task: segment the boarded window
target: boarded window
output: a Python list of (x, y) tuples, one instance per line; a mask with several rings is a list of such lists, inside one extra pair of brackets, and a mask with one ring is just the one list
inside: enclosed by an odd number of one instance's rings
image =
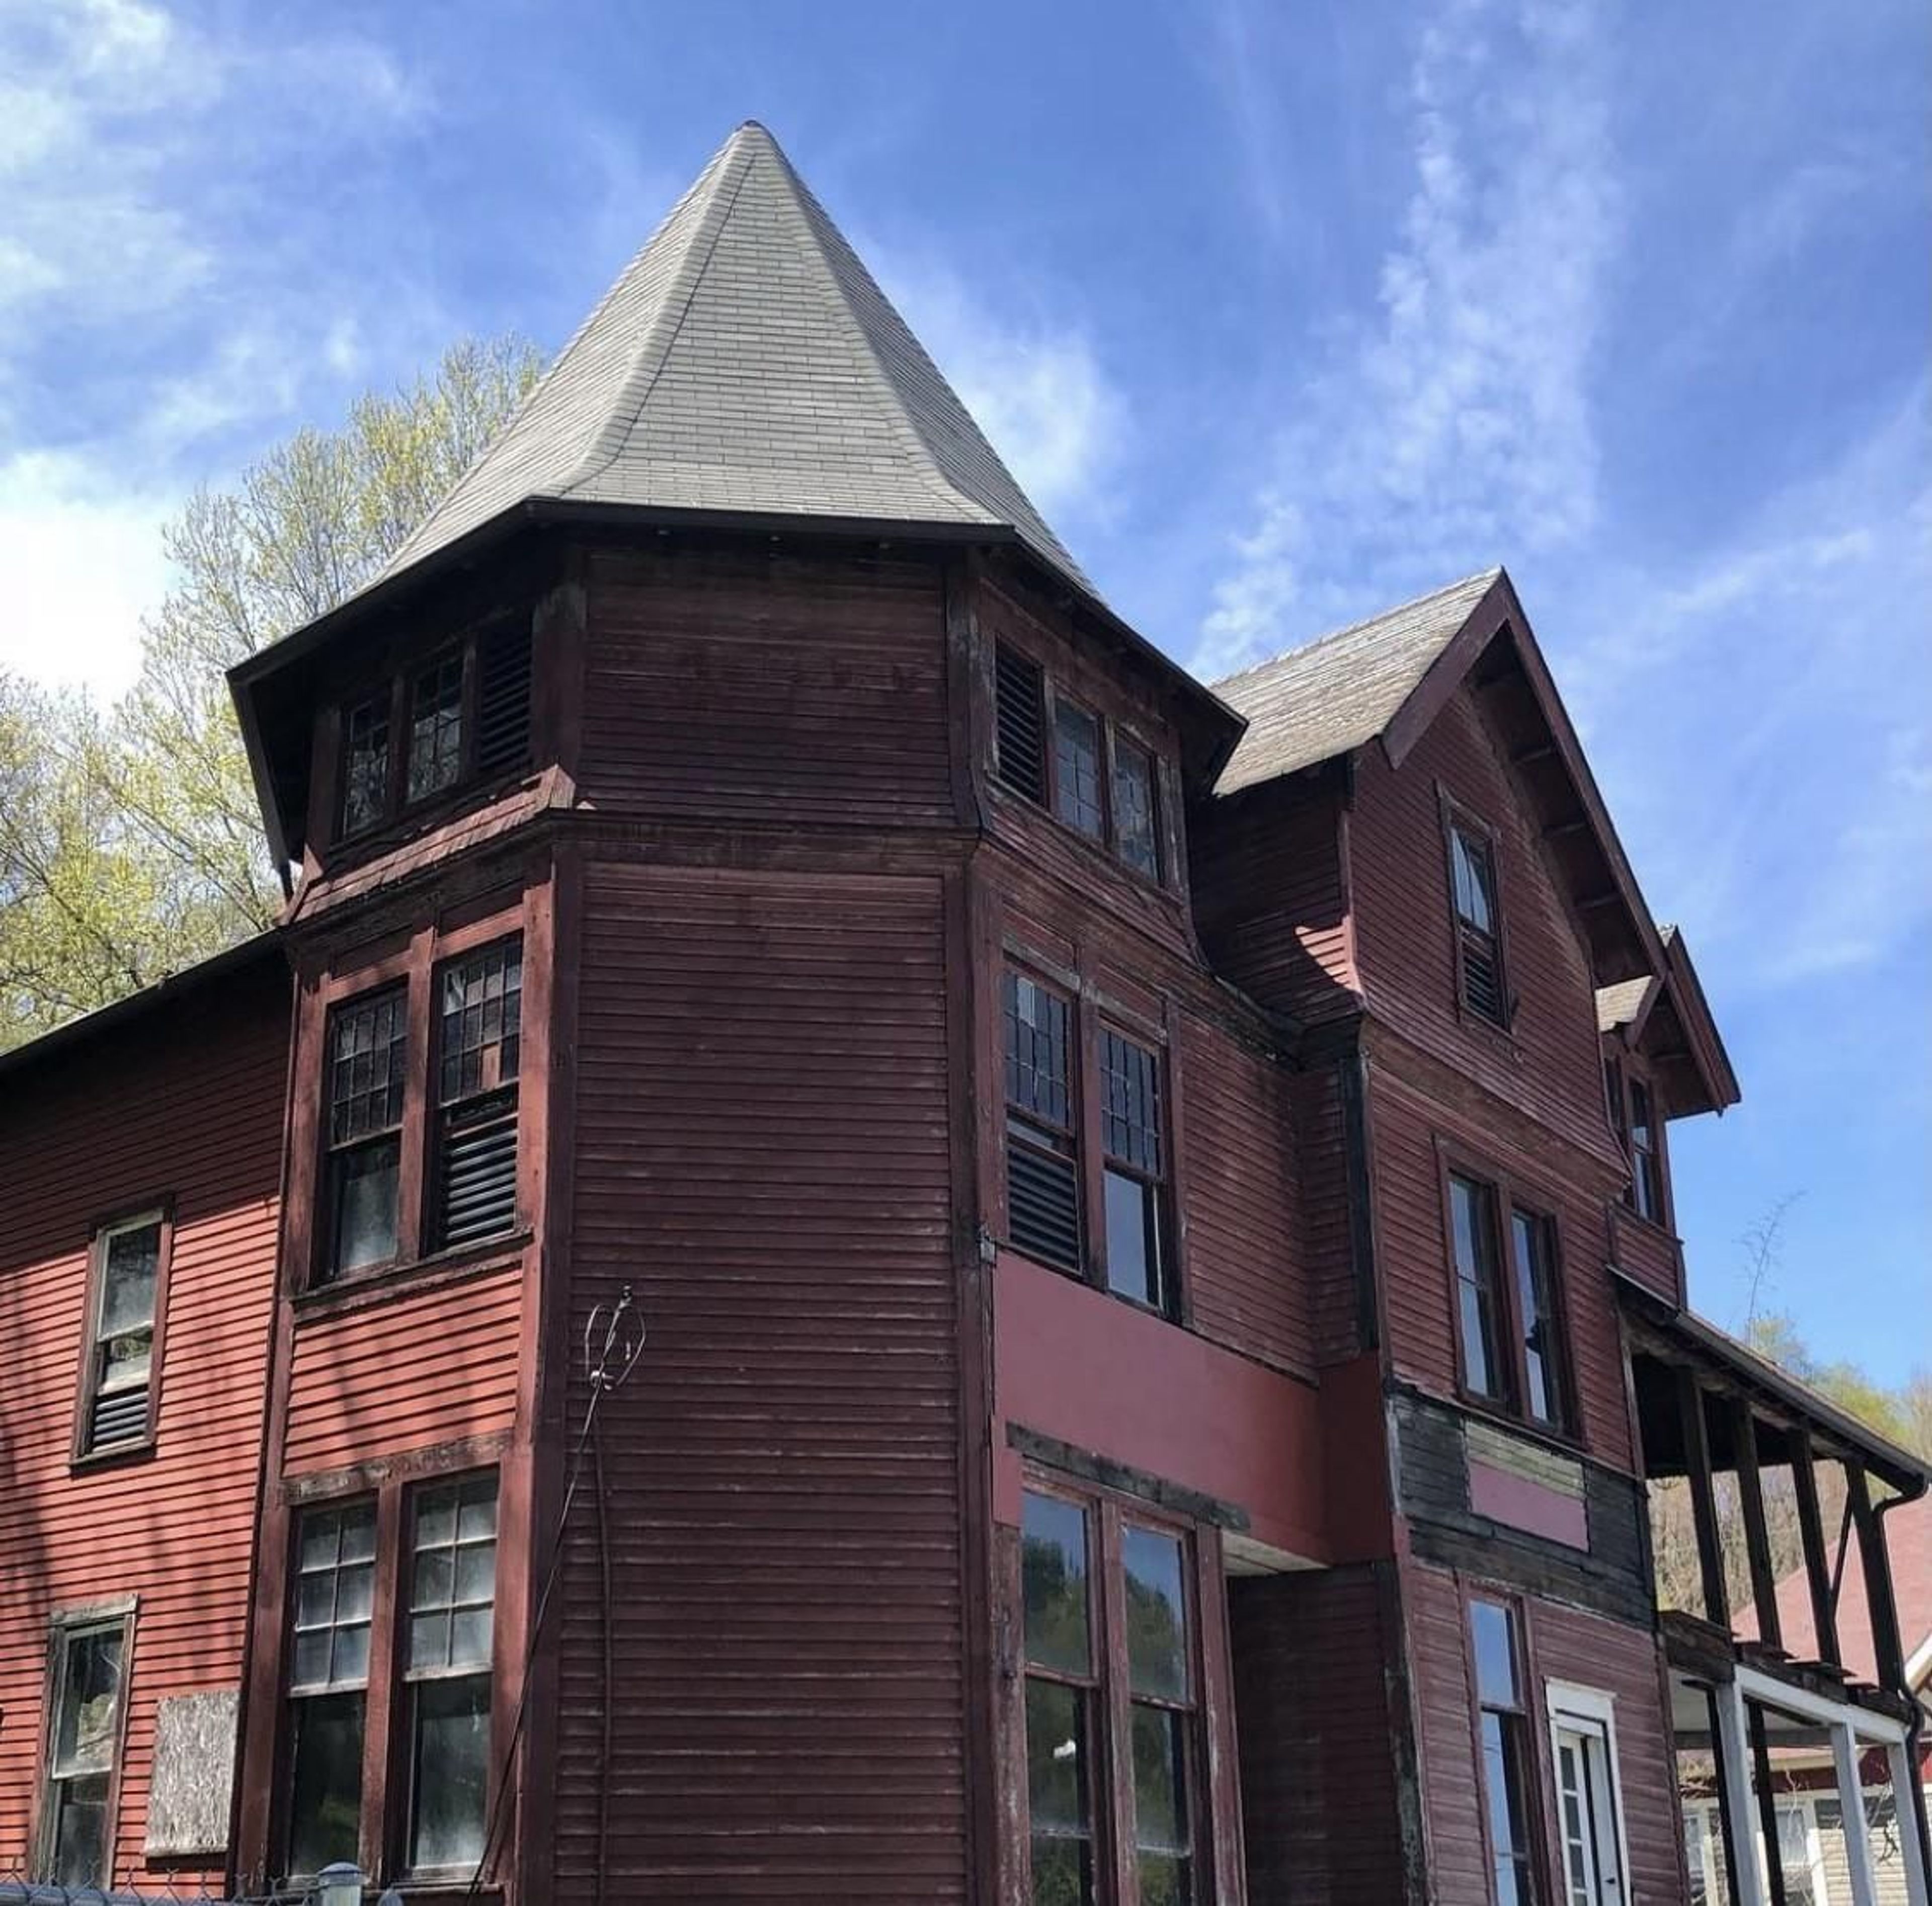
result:
[(436, 982), (438, 1021), (436, 1242), (440, 1248), (460, 1246), (512, 1231), (516, 1224), (519, 1069), (520, 1040), (521, 941), (514, 937), (451, 962), (440, 969)]
[(44, 1876), (56, 1885), (98, 1888), (108, 1882), (112, 1828), (110, 1812), (119, 1743), (128, 1634), (127, 1617), (118, 1614), (109, 1620), (57, 1620), (52, 1638), (52, 1693), (45, 1768)]
[(1008, 1236), (1016, 1248), (1060, 1268), (1078, 1272), (1082, 1258), (1078, 1160), (1074, 1134), (1070, 1006), (1064, 998), (1028, 976), (1009, 969), (1004, 977), (1007, 1131)]
[(1060, 819), (1096, 840), (1104, 837), (1105, 822), (1101, 772), (1100, 730), (1097, 718), (1070, 701), (1058, 698), (1054, 709), (1054, 807)]
[(220, 1856), (228, 1845), (236, 1752), (238, 1695), (234, 1689), (226, 1689), (161, 1698), (156, 1704), (152, 1781), (148, 1800), (144, 1852), (151, 1857), (178, 1858), (196, 1854)]
[(155, 1339), (166, 1224), (164, 1214), (154, 1212), (108, 1226), (96, 1238), (92, 1333), (80, 1445), (82, 1454), (90, 1454), (146, 1440), (151, 1431)]
[(365, 1711), (374, 1605), (375, 1504), (368, 1500), (314, 1509), (302, 1515), (297, 1528), (295, 1606), (289, 1674), (290, 1745), (286, 1818), (288, 1869), (296, 1875), (313, 1875), (334, 1862), (356, 1860), (358, 1849)]
[(1013, 791), (1035, 802), (1044, 802), (1046, 794), (1042, 673), (1038, 666), (1001, 643), (996, 649), (996, 762), (999, 779)]
[(1171, 1308), (1165, 1248), (1166, 1167), (1159, 1056), (1106, 1028), (1100, 1035), (1101, 1099), (1106, 1252), (1108, 1287), (1116, 1293), (1163, 1313)]
[(1449, 829), (1451, 869), (1458, 936), (1457, 956), (1462, 999), (1469, 1011), (1497, 1026), (1506, 1026), (1509, 1016), (1502, 960), (1494, 862), (1491, 843), (1485, 835), (1462, 823), (1453, 823)]
[(1124, 864), (1151, 879), (1158, 880), (1160, 873), (1154, 764), (1151, 755), (1116, 731), (1114, 742), (1113, 809), (1117, 854)]
[(400, 986), (359, 998), (335, 1008), (329, 1026), (327, 1119), (328, 1243), (321, 1272), (323, 1281), (349, 1271), (389, 1262), (398, 1255), (400, 1130), (404, 1114), (407, 1031), (406, 993)]

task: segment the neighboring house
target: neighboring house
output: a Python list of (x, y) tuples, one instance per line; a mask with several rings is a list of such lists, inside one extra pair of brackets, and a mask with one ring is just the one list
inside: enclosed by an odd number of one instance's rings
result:
[[(1666, 1134), (1738, 1091), (1682, 938), (1652, 920), (1509, 577), (1493, 569), (1209, 689), (1174, 666), (1098, 598), (762, 128), (736, 132), (484, 456), (370, 588), (237, 670), (232, 682), (273, 851), (296, 871), (278, 932), (0, 1060), (0, 1847), (68, 1881), (255, 1889), (344, 1860), (415, 1896), (559, 1901), (1678, 1906), (1695, 1896), (1677, 1790), (1718, 1752), (1718, 1832), (1754, 1805), (1741, 1743), (1784, 1702), (1849, 1752), (1903, 1752), (1908, 1716), (1872, 1482), (1918, 1495), (1926, 1471), (1686, 1311)], [(1709, 1515), (1713, 1470), (1797, 1459), (1842, 1470), (1868, 1586), (1875, 1686), (1742, 1644), (1717, 1584), (1700, 1619), (1659, 1618), (1649, 1572), (1645, 1477), (1682, 1473)], [(1738, 1833), (1744, 1901), (1794, 1899)]]

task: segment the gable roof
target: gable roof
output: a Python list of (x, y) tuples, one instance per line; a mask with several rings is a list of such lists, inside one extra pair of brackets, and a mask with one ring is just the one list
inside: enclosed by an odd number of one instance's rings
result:
[(1249, 727), (1216, 786), (1221, 796), (1315, 765), (1380, 738), (1504, 573), (1492, 568), (1328, 635), (1213, 685), (1219, 694), (1249, 720)]
[(620, 277), (498, 437), (386, 565), (385, 577), (406, 569), (500, 514), (532, 500), (1007, 529), (1085, 594), (1094, 590), (766, 128), (748, 121), (734, 132)]

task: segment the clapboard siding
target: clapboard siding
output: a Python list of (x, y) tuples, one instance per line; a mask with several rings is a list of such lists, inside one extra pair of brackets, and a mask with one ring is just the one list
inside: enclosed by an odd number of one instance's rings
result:
[[(1349, 858), (1362, 985), (1374, 1015), (1508, 1104), (1607, 1160), (1616, 1158), (1604, 1101), (1592, 972), (1574, 918), (1553, 883), (1538, 844), (1538, 826), (1466, 688), (1450, 701), (1396, 771), (1376, 748), (1363, 750), (1349, 832)], [(1443, 791), (1499, 832), (1498, 872), (1508, 982), (1516, 1005), (1508, 1039), (1484, 1025), (1465, 1023), (1457, 1009), (1450, 896), (1439, 799)]]
[(1405, 1566), (1402, 1581), (1422, 1782), (1432, 1902), (1436, 1906), (1491, 1906), (1482, 1833), (1480, 1770), (1476, 1758), (1474, 1706), (1465, 1648), (1465, 1614), (1459, 1585), (1454, 1576), (1430, 1567)]
[(1404, 1877), (1386, 1665), (1398, 1645), (1388, 1619), (1382, 1567), (1366, 1566), (1267, 1578), (1237, 1578), (1229, 1583), (1230, 1645), (1241, 1764), (1241, 1797), (1250, 1906), (1356, 1906), (1402, 1899)]
[(1308, 1302), (1316, 1360), (1323, 1365), (1346, 1361), (1365, 1347), (1362, 1326), (1363, 1293), (1357, 1265), (1352, 1182), (1352, 1142), (1347, 1078), (1357, 1065), (1355, 1054), (1350, 1052), (1291, 1076), (1289, 1098), (1297, 1136), (1298, 1225), (1308, 1286)]
[(340, 1314), (303, 1319), (296, 1325), (291, 1365), (284, 1474), (291, 1477), (510, 1430), (514, 1421), (520, 1351), (521, 1266), (514, 1265), (435, 1290), (404, 1292), (386, 1303)]
[(1669, 1231), (1636, 1215), (1620, 1199), (1610, 1203), (1612, 1260), (1618, 1268), (1672, 1302), (1682, 1303), (1684, 1296), (1684, 1275), (1682, 1245)]
[(1226, 1032), (1190, 1016), (1182, 1020), (1179, 1073), (1184, 1097), (1187, 1296), (1192, 1320), (1202, 1334), (1275, 1365), (1306, 1371), (1314, 1362), (1314, 1344), (1294, 1182), (1294, 1128), (1286, 1074), (1273, 1059), (1243, 1046)]
[[(224, 980), (218, 1011), (205, 994), (157, 1008), (124, 1031), (12, 1081), (0, 1104), (0, 1341), (7, 1346), (7, 1382), (0, 1387), (0, 1872), (24, 1860), (38, 1776), (49, 1616), (58, 1610), (132, 1595), (138, 1600), (114, 1850), (117, 1872), (141, 1873), (157, 1703), (165, 1696), (239, 1686), (262, 1427), (265, 1359), (273, 1293), (290, 986), (280, 958), (272, 954)], [(102, 1217), (172, 1196), (176, 1220), (154, 1454), (118, 1467), (69, 1470), (92, 1227)], [(220, 1883), (220, 1860), (172, 1871), (182, 1884)]]
[(632, 1284), (649, 1341), (634, 1377), (610, 1402), (602, 1435), (610, 1515), (610, 1638), (616, 1698), (605, 1755), (599, 1560), (592, 1518), (574, 1522), (565, 1590), (556, 1847), (559, 1887), (580, 1880), (596, 1863), (598, 1783), (607, 1780), (612, 1896), (806, 1901), (963, 1898), (964, 1873), (958, 1356), (951, 1260), (945, 986), (937, 880), (704, 874), (598, 865), (588, 878), (581, 994), (572, 1303), (576, 1320)]
[(1396, 1373), (1442, 1396), (1454, 1395), (1457, 1380), (1453, 1272), (1444, 1224), (1440, 1139), (1476, 1172), (1491, 1167), (1508, 1173), (1513, 1192), (1556, 1218), (1560, 1249), (1559, 1278), (1567, 1337), (1579, 1401), (1583, 1446), (1600, 1462), (1627, 1472), (1633, 1470), (1633, 1432), (1623, 1373), (1621, 1329), (1605, 1261), (1604, 1187), (1522, 1157), (1500, 1128), (1432, 1102), (1380, 1070), (1372, 1083), (1379, 1247), (1392, 1360)]
[(603, 812), (713, 823), (941, 825), (951, 820), (943, 608), (938, 564), (901, 559), (692, 549), (655, 553), (598, 552), (590, 565), (581, 778), (582, 791)]

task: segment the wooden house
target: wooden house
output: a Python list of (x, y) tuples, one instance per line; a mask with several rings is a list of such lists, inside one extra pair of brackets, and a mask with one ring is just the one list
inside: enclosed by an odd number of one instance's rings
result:
[[(1156, 1906), (1688, 1906), (1680, 1761), (1714, 1755), (1742, 1906), (1793, 1896), (1753, 1837), (1751, 1743), (1779, 1713), (1884, 1760), (1915, 1738), (1886, 1583), (1884, 1514), (1926, 1471), (1694, 1318), (1671, 1220), (1668, 1128), (1734, 1102), (1738, 1088), (1681, 935), (1652, 921), (1509, 577), (1495, 569), (1210, 688), (1121, 620), (1060, 546), (766, 131), (734, 132), (483, 457), (369, 588), (237, 670), (233, 688), (289, 907), (274, 934), (0, 1060), (0, 1848), (51, 1879), (253, 1891), (344, 1861), (412, 1899)], [(1737, 1635), (1724, 1601), (1666, 1623), (1652, 1586), (1646, 1479), (1689, 1476), (1716, 1551), (1715, 1477), (1840, 1467), (1876, 1647), (1869, 1677)], [(1806, 1548), (1828, 1615), (1833, 1534), (1814, 1509)], [(1922, 1815), (1902, 1804), (1916, 1892), (1926, 1902)]]

